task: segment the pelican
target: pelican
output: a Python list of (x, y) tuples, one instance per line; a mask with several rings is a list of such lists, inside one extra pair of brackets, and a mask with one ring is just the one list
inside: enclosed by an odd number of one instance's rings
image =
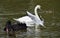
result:
[(27, 26), (32, 26), (30, 25), (28, 24), (36, 24), (36, 29), (37, 27), (37, 25), (41, 25), (44, 26), (44, 20), (41, 20), (38, 15), (37, 13), (37, 9), (40, 9), (42, 7), (39, 5), (37, 5), (34, 10), (35, 15), (34, 15), (27, 11), (28, 16), (26, 16), (16, 19), (15, 18), (13, 19), (19, 22), (26, 23)]

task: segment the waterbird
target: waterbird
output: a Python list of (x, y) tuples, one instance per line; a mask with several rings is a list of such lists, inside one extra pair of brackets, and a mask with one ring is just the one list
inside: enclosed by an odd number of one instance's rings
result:
[[(35, 27), (37, 28), (38, 25), (40, 25), (46, 28), (44, 25), (44, 20), (41, 15), (40, 17), (41, 17), (40, 19), (37, 13), (37, 9), (41, 9), (41, 6), (39, 5), (37, 5), (34, 10), (35, 14), (36, 15), (34, 15), (27, 11), (28, 16), (33, 20), (36, 25)], [(42, 17), (42, 21), (41, 19)]]
[(13, 25), (9, 19), (6, 23), (5, 28), (4, 26), (4, 31), (8, 32), (6, 33), (10, 35), (14, 34), (15, 31), (23, 30), (27, 30), (27, 27), (25, 23), (14, 23)]
[(37, 28), (37, 25), (41, 25), (45, 27), (44, 24), (44, 19), (41, 20), (38, 15), (37, 13), (37, 9), (41, 9), (41, 6), (39, 5), (37, 5), (34, 10), (35, 15), (34, 15), (27, 11), (27, 15), (29, 16), (20, 17), (22, 18), (16, 18), (18, 19), (13, 18), (14, 20), (19, 22), (26, 23), (27, 26), (33, 26), (28, 24), (36, 24), (36, 26)]

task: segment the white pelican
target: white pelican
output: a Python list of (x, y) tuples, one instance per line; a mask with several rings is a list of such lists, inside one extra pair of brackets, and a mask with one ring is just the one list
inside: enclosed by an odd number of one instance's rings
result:
[(28, 24), (35, 24), (44, 26), (43, 22), (44, 24), (44, 20), (41, 20), (38, 15), (37, 13), (37, 9), (40, 9), (41, 6), (39, 5), (37, 5), (34, 10), (35, 14), (35, 15), (32, 14), (27, 11), (28, 16), (25, 16), (17, 19), (13, 18), (15, 20), (19, 22), (26, 23), (27, 26), (32, 26)]

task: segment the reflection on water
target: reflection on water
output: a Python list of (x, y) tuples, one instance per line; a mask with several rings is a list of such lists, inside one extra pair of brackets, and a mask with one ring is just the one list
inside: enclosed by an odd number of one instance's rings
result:
[(0, 38), (4, 38), (5, 36), (5, 38), (40, 38), (40, 34), (41, 30), (40, 29), (36, 29), (33, 27), (28, 27), (27, 30), (22, 30), (15, 32), (15, 37), (14, 35), (10, 36), (9, 35), (4, 33), (4, 35), (3, 35), (4, 37), (2, 37), (0, 37)]
[[(1, 31), (0, 36), (0, 38), (55, 38), (55, 35), (57, 38), (58, 34), (57, 33), (59, 32), (55, 31), (51, 32), (53, 31), (49, 31), (45, 29), (43, 31), (43, 28), (39, 28), (37, 29), (33, 27), (28, 27), (27, 30), (23, 30), (17, 31), (16, 30), (15, 35), (10, 36), (3, 31)], [(0, 30), (1, 30), (1, 29), (0, 28)]]

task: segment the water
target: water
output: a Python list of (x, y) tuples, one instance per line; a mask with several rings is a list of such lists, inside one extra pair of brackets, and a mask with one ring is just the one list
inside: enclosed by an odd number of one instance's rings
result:
[[(59, 11), (60, 13), (60, 9), (59, 6), (60, 8), (59, 4), (60, 4), (59, 0), (55, 1), (57, 0), (0, 0), (0, 38), (60, 38), (60, 17), (59, 19), (60, 14)], [(41, 26), (38, 27), (38, 29), (36, 29), (33, 27), (28, 27), (27, 30), (19, 31), (18, 31), (12, 36), (8, 36), (8, 34), (6, 34), (3, 30), (3, 29), (5, 26), (5, 24), (8, 19), (12, 20), (13, 23), (15, 21), (11, 18), (16, 18), (24, 16), (26, 16), (26, 12), (27, 10), (32, 13), (34, 14), (34, 8), (37, 4), (41, 5), (41, 10), (38, 10), (38, 15), (40, 16), (41, 15), (44, 19), (44, 23), (45, 21), (44, 25), (47, 27), (45, 28)], [(14, 35), (15, 35), (15, 36), (14, 37)]]

